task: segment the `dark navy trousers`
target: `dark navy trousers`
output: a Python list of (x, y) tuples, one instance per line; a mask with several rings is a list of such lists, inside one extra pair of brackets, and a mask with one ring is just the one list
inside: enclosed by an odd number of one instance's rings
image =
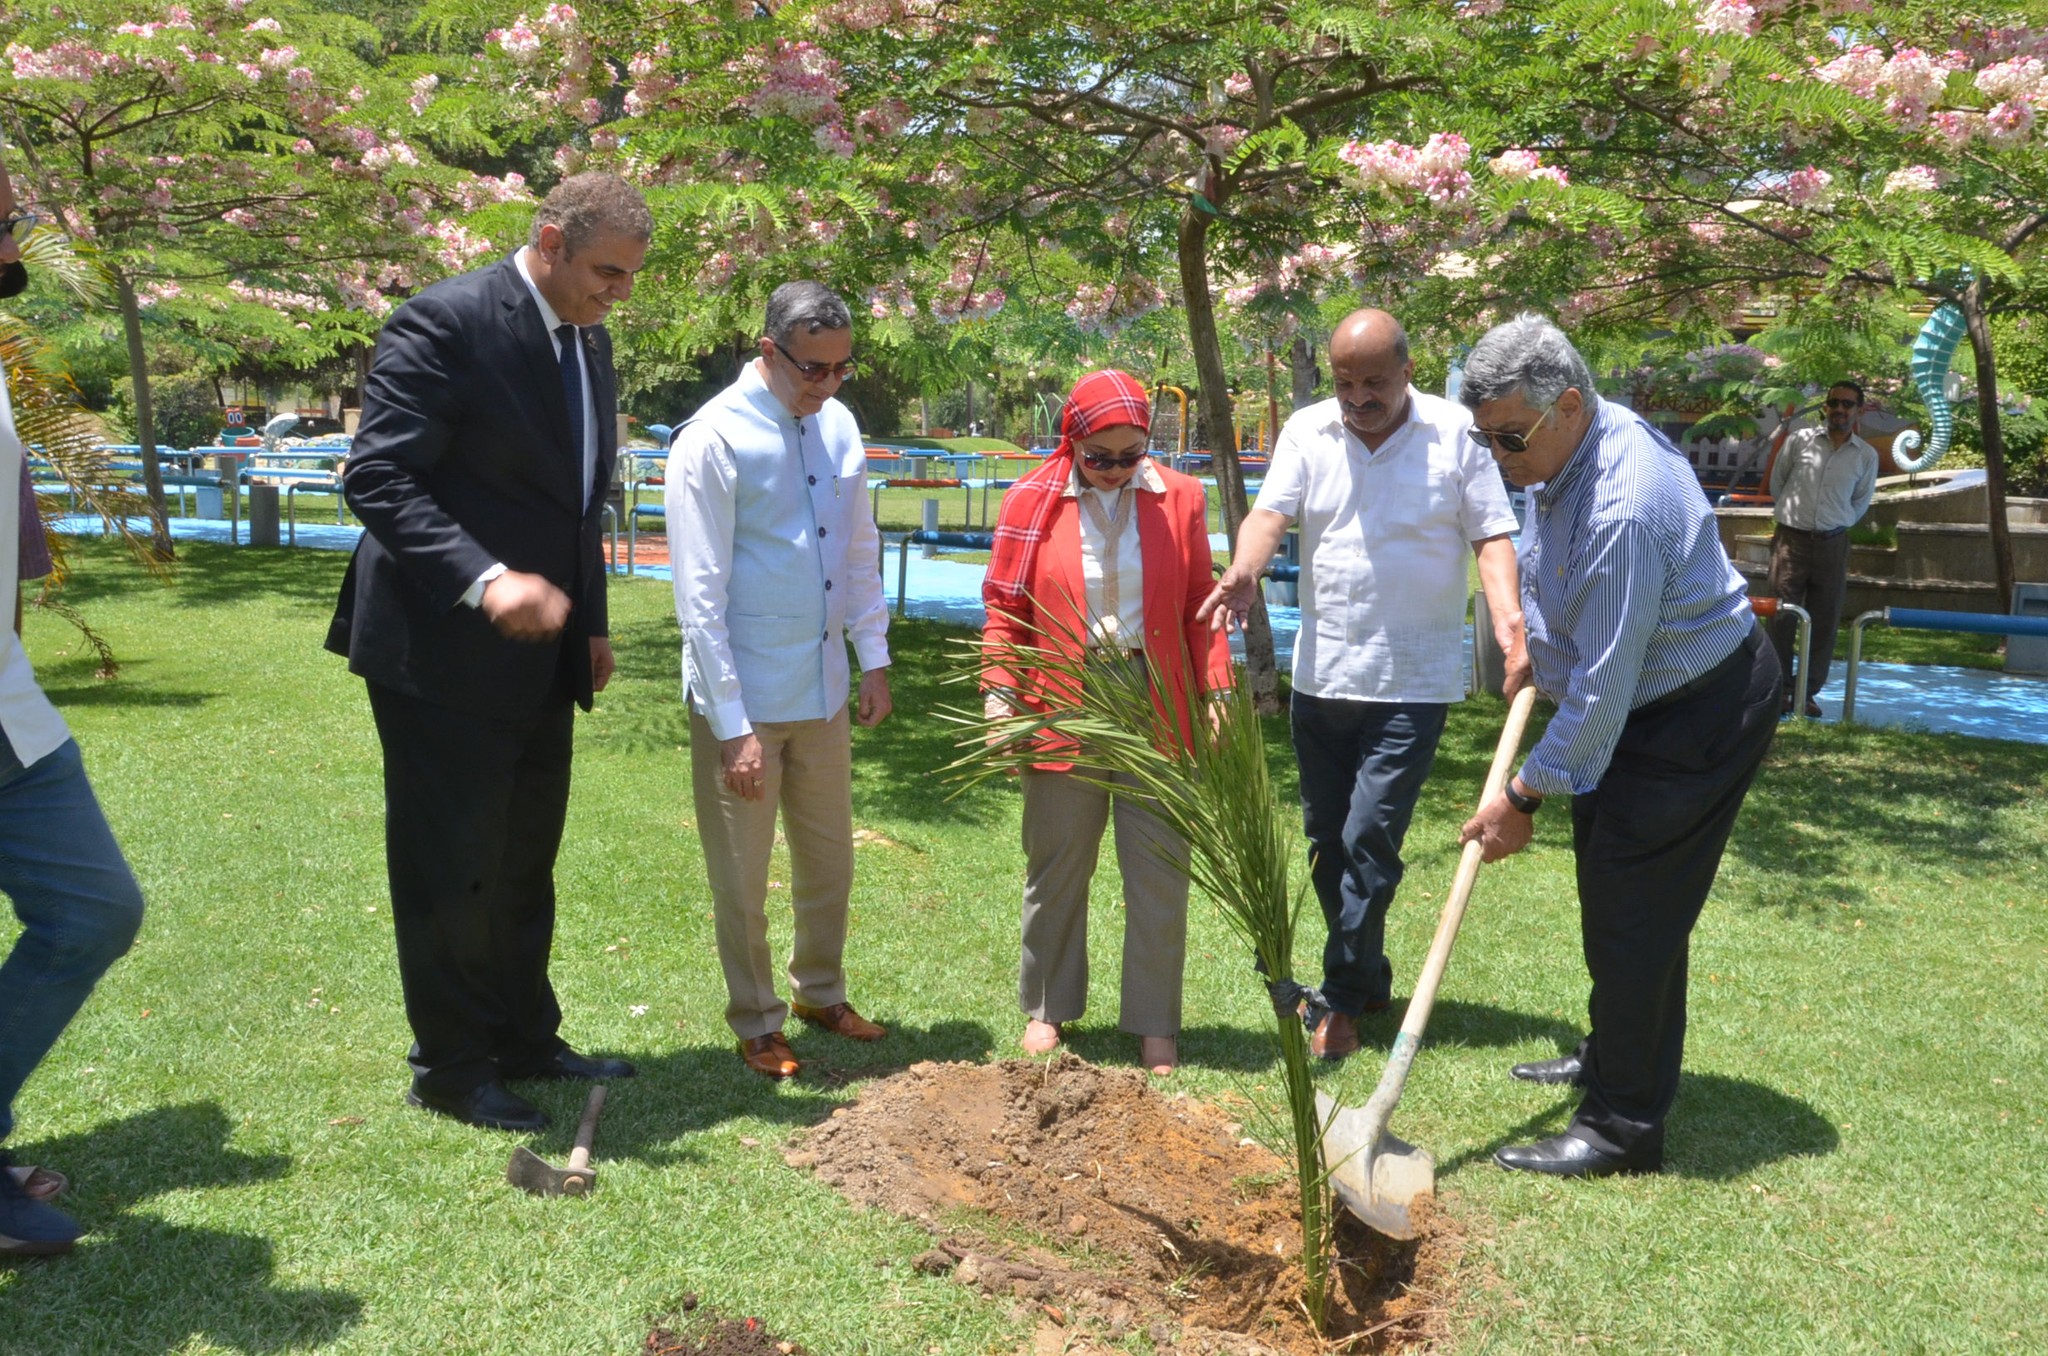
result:
[(1310, 844), (1312, 880), (1327, 926), (1322, 994), (1333, 1009), (1354, 1016), (1390, 1001), (1392, 970), (1384, 951), (1385, 919), (1403, 873), (1401, 849), (1422, 786), (1430, 770), (1447, 715), (1447, 704), (1369, 702), (1317, 697), (1296, 690), (1291, 701), (1291, 727), (1299, 765), (1305, 832)]

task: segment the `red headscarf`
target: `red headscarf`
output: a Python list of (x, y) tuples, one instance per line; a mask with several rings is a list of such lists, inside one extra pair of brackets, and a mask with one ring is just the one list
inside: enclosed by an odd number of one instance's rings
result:
[(1017, 482), (1006, 495), (996, 531), (984, 586), (984, 602), (1013, 609), (1024, 604), (1037, 552), (1048, 535), (1052, 514), (1071, 480), (1076, 442), (1108, 428), (1128, 425), (1149, 431), (1150, 400), (1143, 386), (1127, 373), (1111, 368), (1088, 373), (1076, 383), (1063, 408), (1061, 443), (1042, 465)]

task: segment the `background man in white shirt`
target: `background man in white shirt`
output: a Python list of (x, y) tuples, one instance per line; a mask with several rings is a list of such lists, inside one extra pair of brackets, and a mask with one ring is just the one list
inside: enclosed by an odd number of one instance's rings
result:
[[(1770, 595), (1805, 608), (1813, 620), (1805, 715), (1818, 718), (1823, 712), (1815, 698), (1828, 678), (1844, 599), (1849, 548), (1847, 533), (1867, 512), (1874, 494), (1879, 459), (1874, 447), (1854, 432), (1865, 402), (1861, 385), (1845, 379), (1830, 387), (1825, 406), (1825, 428), (1806, 428), (1788, 436), (1773, 464), (1769, 484), (1776, 522), (1766, 590)], [(1787, 613), (1773, 619), (1770, 634), (1783, 663), (1787, 681), (1786, 710), (1790, 709), (1796, 620)]]
[(1445, 722), (1448, 704), (1463, 698), (1462, 628), (1467, 594), (1467, 551), (1476, 554), (1494, 633), (1506, 656), (1510, 693), (1528, 679), (1512, 535), (1517, 527), (1500, 477), (1487, 452), (1466, 436), (1471, 418), (1459, 405), (1414, 390), (1406, 332), (1390, 314), (1367, 308), (1344, 319), (1330, 340), (1334, 398), (1299, 410), (1281, 429), (1258, 500), (1240, 529), (1234, 557), (1203, 609), (1220, 625), (1242, 622), (1260, 574), (1296, 521), (1302, 533), (1301, 624), (1294, 650), (1291, 711), (1313, 880), (1328, 928), (1323, 984), (1303, 1014), (1314, 1025), (1313, 1053), (1334, 1060), (1357, 1050), (1356, 1017), (1390, 1006), (1392, 969), (1384, 953), (1384, 921), (1403, 872), (1401, 845)]
[[(143, 899), (90, 787), (77, 744), (37, 684), (19, 637), (20, 560), (41, 544), (41, 523), (18, 491), (26, 452), (16, 432), (4, 369), (0, 371), (0, 603), (12, 624), (0, 628), (0, 890), (7, 894), (23, 929), (0, 969), (0, 1143), (12, 1129), (12, 1099), (113, 962), (127, 951), (139, 929)], [(80, 1232), (75, 1221), (47, 1202), (62, 1178), (15, 1168), (0, 1153), (0, 1257), (69, 1252)], [(22, 276), (17, 231), (23, 229), (4, 164), (0, 163), (0, 276)]]
[[(713, 897), (717, 944), (729, 996), (726, 1015), (748, 1067), (771, 1078), (790, 1078), (800, 1067), (781, 1030), (788, 1013), (845, 1038), (876, 1041), (886, 1033), (847, 1004), (842, 963), (853, 869), (848, 637), (861, 663), (856, 712), (862, 726), (875, 726), (890, 714), (886, 605), (879, 572), (879, 538), (867, 496), (864, 440), (849, 409), (832, 397), (854, 370), (850, 313), (842, 300), (814, 281), (779, 286), (769, 301), (759, 356), (677, 432), (668, 466), (667, 504), (686, 698), (691, 708), (693, 790), (698, 827)], [(794, 937), (788, 970), (793, 1002), (778, 997), (767, 940), (764, 902), (778, 805), (791, 858)]]

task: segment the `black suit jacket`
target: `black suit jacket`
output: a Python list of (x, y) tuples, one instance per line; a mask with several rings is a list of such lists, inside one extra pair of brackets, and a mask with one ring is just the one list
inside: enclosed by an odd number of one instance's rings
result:
[[(616, 454), (616, 390), (608, 335), (600, 325), (581, 332), (594, 399), (599, 452), (588, 510), (554, 347), (535, 302), (511, 258), (491, 267), (437, 283), (399, 307), (380, 334), (343, 480), (348, 504), (367, 527), (346, 574), (327, 642), (362, 677), (427, 701), (512, 718), (527, 716), (564, 695), (591, 705), (589, 638), (608, 635), (600, 520)], [(492, 563), (545, 576), (568, 594), (573, 610), (558, 645), (508, 640), (461, 597)]]

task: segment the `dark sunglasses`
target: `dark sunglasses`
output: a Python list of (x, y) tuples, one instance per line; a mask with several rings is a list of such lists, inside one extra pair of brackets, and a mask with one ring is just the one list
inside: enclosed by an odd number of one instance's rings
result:
[(1545, 408), (1537, 421), (1526, 431), (1516, 432), (1485, 430), (1475, 425), (1468, 428), (1467, 433), (1472, 440), (1482, 446), (1490, 446), (1511, 455), (1523, 453), (1527, 450), (1528, 440), (1548, 418), (1555, 408), (1555, 402)]
[(1149, 452), (1142, 451), (1126, 457), (1114, 457), (1085, 452), (1081, 453), (1081, 461), (1090, 469), (1104, 471), (1129, 469), (1137, 466), (1149, 456)]
[(41, 223), (42, 218), (38, 213), (29, 212), (6, 218), (0, 218), (0, 237), (11, 237), (17, 241), (22, 241)]
[(1845, 409), (1852, 410), (1860, 407), (1861, 401), (1841, 399), (1828, 399), (1825, 403), (1827, 409)]
[(799, 361), (776, 345), (775, 349), (807, 382), (816, 383), (833, 376), (843, 380), (852, 380), (858, 373), (858, 363), (852, 359), (837, 363), (815, 363)]

